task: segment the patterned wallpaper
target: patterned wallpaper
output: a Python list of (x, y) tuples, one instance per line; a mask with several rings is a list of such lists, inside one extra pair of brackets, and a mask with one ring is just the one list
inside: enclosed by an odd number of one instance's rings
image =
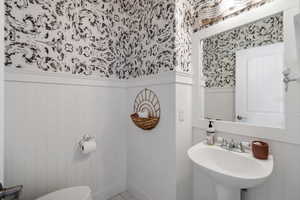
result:
[(131, 46), (127, 50), (129, 61), (129, 65), (124, 67), (129, 71), (129, 76), (133, 78), (146, 75), (157, 74), (164, 71), (174, 71), (176, 63), (175, 40), (175, 5), (174, 0), (123, 0), (121, 4), (125, 7), (126, 16), (125, 21), (129, 31), (128, 35), (131, 39)]
[(185, 0), (176, 0), (175, 20), (176, 22), (175, 44), (176, 52), (176, 71), (184, 72), (187, 73), (191, 73), (191, 36), (192, 32), (193, 16), (193, 12), (192, 5), (189, 1)]
[(131, 46), (128, 36), (127, 30), (123, 22), (123, 16), (124, 10), (121, 6), (110, 1), (82, 0), (51, 0), (47, 1), (41, 0), (5, 0), (6, 18), (5, 30), (6, 34), (5, 38), (6, 44), (6, 66), (17, 68), (22, 70), (72, 73), (70, 74), (95, 75), (109, 77), (114, 74), (120, 77), (125, 77), (123, 67), (128, 64), (128, 58), (126, 48)]
[(283, 42), (283, 17), (282, 13), (276, 15), (265, 18), (259, 21), (224, 32), (208, 38), (203, 41), (203, 73), (206, 78), (206, 87), (235, 87), (235, 67), (236, 61), (235, 52), (239, 50), (271, 44), (279, 42)]
[(175, 22), (174, 17), (175, 3), (171, 0), (51, 0), (5, 0), (6, 18), (5, 30), (6, 54), (6, 66), (27, 71), (59, 72), (72, 74), (91, 75), (102, 77), (116, 77), (121, 79), (159, 73), (161, 71), (173, 71), (176, 63), (175, 40)]
[(5, 28), (5, 45), (6, 67), (17, 69), (18, 71), (51, 72), (90, 76), (125, 79), (160, 73), (164, 71), (178, 71), (191, 73), (191, 38), (192, 28), (195, 24), (195, 19), (203, 8), (199, 6), (208, 0), (5, 0), (6, 19)]

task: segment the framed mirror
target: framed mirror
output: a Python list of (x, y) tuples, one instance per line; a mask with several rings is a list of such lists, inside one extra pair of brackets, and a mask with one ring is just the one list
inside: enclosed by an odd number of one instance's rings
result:
[[(193, 34), (192, 41), (193, 89), (193, 127), (205, 130), (208, 124), (208, 120), (214, 120), (217, 130), (224, 133), (243, 135), (300, 144), (300, 134), (296, 132), (300, 127), (300, 83), (296, 81), (291, 82), (293, 76), (300, 72), (300, 67), (297, 49), (296, 41), (300, 40), (300, 35), (295, 34), (300, 28), (300, 22), (297, 29), (296, 17), (300, 15), (300, 2), (296, 0), (287, 1), (277, 0), (225, 20)], [(289, 81), (283, 81), (288, 75)]]
[(284, 61), (283, 12), (270, 16), (266, 17), (257, 21), (234, 28), (217, 34), (201, 40), (201, 45), (200, 56), (202, 59), (202, 70), (200, 71), (202, 79), (202, 86), (204, 91), (204, 118), (208, 119), (238, 122), (261, 126), (280, 128), (285, 127), (284, 98), (284, 85), (283, 81)]

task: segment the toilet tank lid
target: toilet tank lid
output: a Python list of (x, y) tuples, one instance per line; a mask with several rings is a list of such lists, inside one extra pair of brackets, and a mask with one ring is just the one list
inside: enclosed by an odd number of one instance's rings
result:
[(91, 199), (91, 189), (87, 186), (76, 186), (78, 187), (74, 187), (62, 189), (48, 194), (44, 196), (37, 199), (35, 200), (69, 200), (67, 199), (74, 200), (87, 200)]

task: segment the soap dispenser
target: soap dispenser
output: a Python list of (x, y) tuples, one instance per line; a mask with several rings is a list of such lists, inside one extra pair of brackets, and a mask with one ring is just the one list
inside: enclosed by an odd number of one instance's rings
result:
[(213, 121), (209, 121), (209, 125), (207, 130), (206, 131), (206, 140), (208, 145), (214, 145), (215, 141), (215, 128), (213, 126)]

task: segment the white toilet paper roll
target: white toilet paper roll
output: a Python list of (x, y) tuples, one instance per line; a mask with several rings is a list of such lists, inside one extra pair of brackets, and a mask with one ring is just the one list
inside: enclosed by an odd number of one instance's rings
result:
[(95, 140), (88, 140), (90, 141), (86, 141), (81, 144), (81, 147), (80, 147), (83, 154), (86, 154), (96, 151), (96, 145), (97, 147), (96, 142)]

